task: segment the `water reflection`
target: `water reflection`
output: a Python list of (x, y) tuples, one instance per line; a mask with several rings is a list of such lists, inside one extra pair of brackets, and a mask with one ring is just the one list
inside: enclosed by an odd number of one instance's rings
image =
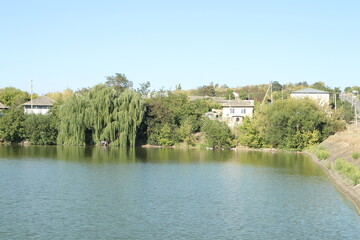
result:
[(235, 164), (248, 165), (260, 167), (267, 167), (283, 169), (291, 169), (288, 174), (301, 172), (306, 175), (321, 175), (322, 171), (309, 160), (308, 157), (302, 154), (277, 152), (245, 151), (231, 151), (215, 150), (193, 149), (170, 149), (166, 148), (162, 149), (158, 148), (151, 149), (135, 148), (101, 147), (69, 146), (0, 146), (0, 158), (15, 159), (50, 159), (74, 162), (84, 162), (97, 164), (114, 163), (129, 163), (133, 162), (152, 163), (162, 164), (167, 163), (177, 164), (204, 163), (214, 163), (225, 162), (229, 164)]

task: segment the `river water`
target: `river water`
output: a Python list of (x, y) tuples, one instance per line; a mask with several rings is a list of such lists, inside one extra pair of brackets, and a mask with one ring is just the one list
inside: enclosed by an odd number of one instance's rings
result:
[(234, 151), (151, 149), (84, 147), (42, 146), (17, 147), (11, 146), (0, 146), (0, 239), (257, 239), (360, 239), (360, 218), (351, 202), (334, 188), (330, 181), (318, 166), (314, 165), (308, 157), (300, 154)]

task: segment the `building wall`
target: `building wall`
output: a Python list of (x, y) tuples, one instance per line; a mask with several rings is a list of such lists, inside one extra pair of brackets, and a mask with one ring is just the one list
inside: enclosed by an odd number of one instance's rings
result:
[(310, 94), (295, 93), (291, 93), (291, 97), (299, 99), (304, 98), (309, 98), (314, 100), (318, 102), (320, 105), (325, 106), (329, 105), (330, 103), (330, 98), (329, 94)]
[(40, 108), (36, 108), (36, 106), (33, 106), (33, 109), (25, 107), (24, 108), (24, 113), (27, 114), (47, 114), (50, 109), (51, 108), (43, 108), (45, 107)]
[[(253, 108), (249, 107), (223, 107), (223, 111), (222, 116), (225, 117), (241, 116), (245, 117), (246, 116), (252, 117), (253, 115)], [(233, 111), (230, 110), (233, 109)]]

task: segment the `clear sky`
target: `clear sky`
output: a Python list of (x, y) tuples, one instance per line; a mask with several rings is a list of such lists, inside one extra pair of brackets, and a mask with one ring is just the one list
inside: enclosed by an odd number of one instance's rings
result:
[(139, 83), (150, 81), (153, 89), (165, 88), (169, 89), (180, 83), (184, 89), (194, 88), (214, 82), (232, 87), (266, 83), (277, 81), (282, 84), (292, 82), (306, 81), (310, 83), (321, 81), (332, 87), (360, 86), (360, 1), (305, 0), (299, 1), (284, 0), (244, 1), (213, 0), (145, 1), (133, 0), (129, 1), (115, 0), (88, 1), (64, 0), (54, 1), (0, 0), (0, 87), (13, 86), (30, 92), (30, 80), (34, 80), (34, 91), (42, 95), (51, 91), (60, 91), (68, 87), (74, 90), (104, 82), (106, 76), (123, 73), (134, 83), (136, 88)]

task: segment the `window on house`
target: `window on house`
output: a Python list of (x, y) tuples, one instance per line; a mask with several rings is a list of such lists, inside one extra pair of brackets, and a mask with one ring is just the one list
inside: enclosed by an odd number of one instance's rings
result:
[(246, 113), (246, 109), (241, 109), (241, 113), (244, 114)]
[(230, 108), (230, 113), (233, 114), (235, 113), (235, 109), (234, 108)]

